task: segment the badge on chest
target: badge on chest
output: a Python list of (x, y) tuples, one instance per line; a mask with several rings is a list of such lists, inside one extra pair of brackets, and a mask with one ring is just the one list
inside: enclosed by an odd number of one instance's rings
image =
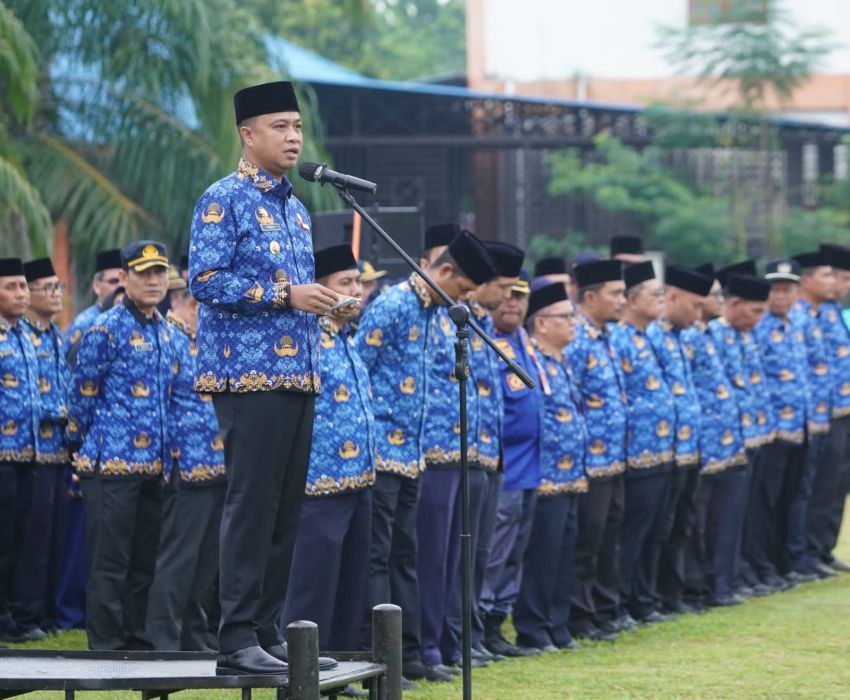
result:
[(255, 218), (263, 231), (277, 231), (281, 230), (280, 224), (275, 221), (273, 217), (265, 207), (258, 207), (255, 212)]

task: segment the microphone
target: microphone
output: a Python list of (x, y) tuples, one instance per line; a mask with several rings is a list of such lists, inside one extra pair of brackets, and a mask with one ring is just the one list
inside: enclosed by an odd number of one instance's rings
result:
[(375, 183), (349, 175), (339, 173), (329, 169), (325, 163), (320, 164), (309, 162), (304, 162), (299, 168), (299, 174), (304, 179), (313, 182), (318, 182), (323, 185), (327, 183), (339, 189), (360, 191), (372, 194), (376, 193), (377, 185)]

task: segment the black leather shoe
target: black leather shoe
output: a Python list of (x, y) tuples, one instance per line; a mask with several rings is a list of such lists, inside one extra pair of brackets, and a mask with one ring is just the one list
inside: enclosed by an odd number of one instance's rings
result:
[(812, 569), (816, 576), (820, 579), (826, 579), (834, 577), (838, 575), (836, 571), (824, 564), (820, 563), (816, 563), (812, 568)]
[(653, 624), (672, 621), (672, 617), (661, 613), (657, 611), (653, 611), (638, 620), (639, 623), (644, 624)]
[(577, 650), (583, 648), (581, 644), (572, 638), (567, 641), (559, 641), (555, 643), (557, 647), (562, 650)]
[(443, 664), (436, 664), (431, 667), (442, 673), (454, 676), (462, 674), (462, 669), (458, 666), (450, 666)]
[(543, 653), (555, 653), (559, 651), (558, 647), (552, 644), (550, 644), (543, 647), (537, 648)]
[(731, 594), (731, 595), (713, 598), (708, 601), (708, 605), (711, 607), (729, 607), (739, 605), (745, 602), (744, 598), (735, 594)]
[(401, 684), (401, 689), (404, 691), (409, 691), (418, 690), (421, 686), (414, 682), (403, 676), (402, 675)]
[(452, 675), (441, 672), (434, 666), (429, 666), (417, 661), (403, 664), (402, 671), (403, 676), (412, 680), (426, 680), (436, 682), (451, 682), (454, 678)]
[[(288, 649), (285, 641), (283, 643), (263, 648), (267, 653), (281, 661), (288, 662)], [(338, 662), (334, 658), (319, 656), (318, 663), (319, 671), (326, 671), (334, 669), (338, 666)]]
[(502, 637), (498, 637), (485, 640), (484, 645), (491, 653), (501, 655), (505, 657), (518, 657), (535, 656), (539, 654), (539, 650), (525, 647), (517, 647), (506, 640)]
[(638, 628), (638, 622), (628, 613), (624, 613), (613, 621), (617, 631), (629, 633), (636, 632)]
[(507, 658), (503, 655), (493, 653), (485, 647), (484, 647), (483, 643), (481, 643), (475, 647), (474, 646), (475, 651), (481, 654), (485, 660), (489, 661), (498, 662), (503, 661)]
[(288, 664), (268, 653), (259, 646), (251, 646), (231, 653), (219, 655), (217, 666), (217, 675), (285, 675), (288, 671)]
[(825, 561), (824, 564), (835, 571), (842, 573), (846, 573), (850, 572), (850, 564), (839, 559), (832, 557), (829, 561)]
[(786, 579), (796, 584), (811, 582), (817, 580), (818, 576), (812, 572), (808, 572), (792, 570), (785, 575)]
[(757, 583), (752, 586), (750, 590), (753, 597), (761, 597), (765, 596), (770, 595), (777, 592), (783, 589), (776, 588), (776, 587), (761, 583)]
[(609, 632), (605, 632), (593, 625), (590, 625), (585, 628), (578, 630), (573, 634), (580, 639), (586, 639), (592, 641), (603, 641), (612, 642), (617, 640), (617, 634)]

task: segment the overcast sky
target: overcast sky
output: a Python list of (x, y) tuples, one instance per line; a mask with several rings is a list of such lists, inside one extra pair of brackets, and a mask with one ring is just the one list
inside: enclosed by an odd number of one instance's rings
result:
[[(672, 74), (660, 53), (652, 48), (658, 24), (685, 24), (688, 0), (519, 0), (485, 0), (485, 32), (486, 70), (490, 77), (524, 80), (569, 78), (580, 72), (599, 77), (658, 77)], [(786, 6), (800, 26), (820, 26), (830, 28), (841, 47), (832, 53), (819, 72), (850, 74), (850, 0), (786, 0)]]

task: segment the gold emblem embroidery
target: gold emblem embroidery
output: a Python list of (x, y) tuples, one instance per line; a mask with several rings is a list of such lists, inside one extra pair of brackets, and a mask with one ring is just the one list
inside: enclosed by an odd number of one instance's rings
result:
[(129, 343), (132, 347), (137, 348), (145, 344), (145, 339), (139, 331), (133, 331), (130, 338)]
[(594, 394), (589, 397), (586, 402), (586, 407), (593, 409), (597, 409), (602, 408), (605, 402), (603, 398), (599, 396)]
[(665, 342), (667, 349), (671, 352), (675, 350), (675, 343), (673, 339), (669, 337), (665, 337)]
[(524, 385), (521, 379), (514, 374), (509, 374), (507, 377), (508, 388), (512, 391), (518, 391), (523, 389)]
[(756, 385), (761, 383), (762, 379), (760, 373), (755, 371), (750, 374), (750, 381), (751, 385)]
[(747, 428), (752, 426), (752, 420), (749, 413), (744, 412), (741, 417), (741, 422), (742, 426)]
[(734, 438), (732, 432), (727, 430), (722, 434), (720, 441), (722, 445), (726, 446), (730, 445), (734, 442)]
[(738, 373), (736, 373), (734, 377), (733, 382), (737, 387), (742, 388), (746, 385), (744, 378)]
[(567, 423), (573, 421), (573, 414), (567, 409), (561, 406), (556, 413), (556, 420), (561, 423)]
[(841, 396), (845, 396), (850, 395), (850, 382), (845, 382), (840, 386), (839, 393)]
[(661, 384), (660, 380), (651, 374), (647, 379), (645, 385), (646, 389), (650, 391), (654, 391), (660, 388)]
[(6, 373), (3, 377), (2, 383), (4, 388), (15, 388), (19, 386), (20, 382), (14, 374), (10, 373)]
[(785, 406), (780, 412), (780, 417), (784, 420), (789, 420), (793, 418), (795, 414), (793, 407), (789, 406)]
[(376, 347), (380, 347), (382, 344), (382, 329), (377, 328), (369, 332), (365, 337), (365, 344), (371, 346)]
[(440, 316), (439, 320), (439, 324), (441, 329), (445, 335), (449, 335), (452, 331), (452, 327), (451, 323), (448, 318), (444, 316)]
[(767, 421), (766, 415), (763, 412), (759, 411), (757, 413), (757, 420), (756, 418), (757, 425), (762, 426), (766, 425)]
[(597, 439), (588, 446), (588, 449), (591, 454), (596, 456), (604, 454), (607, 450), (607, 446), (605, 442), (599, 439)]
[(41, 377), (38, 383), (39, 392), (43, 394), (50, 392), (52, 387), (50, 382), (47, 378)]
[(353, 459), (360, 455), (360, 449), (358, 445), (351, 440), (346, 440), (338, 451), (339, 456), (343, 459)]
[(656, 435), (659, 437), (666, 437), (670, 434), (671, 430), (669, 423), (665, 419), (659, 422), (656, 428)]
[(483, 429), (480, 432), (480, 441), (485, 444), (492, 444), (492, 439), (487, 430)]
[(787, 369), (781, 369), (778, 375), (780, 381), (791, 381), (795, 379), (795, 374), (791, 371)]
[(228, 359), (231, 355), (231, 349), (229, 345), (227, 344), (226, 343), (223, 349), (223, 356)]
[(41, 338), (35, 333), (29, 333), (30, 336), (32, 344), (36, 348), (41, 346), (42, 342)]
[(249, 302), (250, 303), (259, 303), (262, 299), (264, 289), (259, 283), (255, 283), (251, 288), (246, 291), (244, 295)]
[(91, 397), (97, 396), (99, 392), (99, 388), (92, 380), (87, 380), (80, 386), (79, 391), (82, 396)]
[(492, 394), (492, 389), (486, 382), (480, 381), (478, 383), (478, 392), (479, 396), (484, 397), (488, 397)]
[(568, 455), (562, 458), (557, 464), (558, 469), (563, 470), (569, 470), (573, 468), (574, 464), (574, 460)]
[(409, 395), (414, 393), (416, 389), (416, 384), (415, 379), (411, 376), (406, 376), (399, 384), (399, 388), (402, 393)]
[(39, 432), (40, 437), (44, 439), (48, 439), (53, 437), (54, 431), (53, 427), (49, 424), (45, 424), (40, 427)]
[(255, 212), (255, 218), (263, 230), (273, 230), (271, 229), (277, 230), (280, 228), (266, 208), (262, 207), (258, 207)]
[(388, 433), (387, 438), (388, 443), (395, 446), (400, 446), (404, 444), (405, 440), (404, 431), (400, 429), (396, 429)]
[(674, 395), (680, 396), (686, 393), (685, 387), (683, 385), (680, 381), (676, 380), (672, 387), (672, 391)]
[(133, 437), (133, 442), (134, 446), (138, 449), (143, 449), (148, 448), (151, 444), (151, 440), (150, 436), (146, 433), (141, 433)]
[(339, 403), (346, 402), (351, 398), (351, 395), (345, 384), (340, 384), (333, 394), (335, 402)]
[(479, 336), (475, 335), (471, 341), (471, 346), (473, 351), (479, 351), (483, 349), (483, 342)]
[(298, 343), (293, 341), (293, 339), (289, 336), (282, 336), (274, 345), (274, 352), (280, 357), (292, 357), (298, 354), (299, 348)]
[(202, 393), (197, 395), (199, 396), (199, 397), (202, 402), (211, 402), (212, 400), (212, 395), (208, 393)]
[(716, 395), (717, 399), (722, 400), (728, 399), (731, 396), (725, 384), (721, 384), (716, 391)]
[(217, 434), (214, 439), (210, 442), (210, 446), (212, 450), (216, 452), (224, 450), (224, 446), (223, 441), (221, 436)]
[(454, 434), (459, 435), (461, 431), (460, 424), (459, 422), (456, 422), (453, 427), (453, 430)]
[(211, 278), (217, 274), (217, 270), (206, 270), (196, 276), (196, 280), (200, 283), (205, 283), (211, 279)]
[(774, 329), (771, 333), (770, 338), (772, 342), (777, 343), (782, 342), (784, 338), (784, 334), (779, 329)]
[(224, 211), (221, 205), (215, 202), (211, 202), (207, 207), (200, 217), (204, 223), (212, 223), (217, 224), (221, 222), (224, 217)]
[(636, 348), (641, 349), (645, 346), (645, 340), (642, 336), (634, 335), (633, 338), (633, 342)]
[(335, 347), (335, 338), (326, 332), (322, 332), (321, 337), (320, 343), (322, 348), (329, 349)]
[(633, 370), (633, 366), (630, 359), (627, 357), (623, 357), (621, 361), (621, 366), (623, 371), (628, 374), (632, 373)]
[(816, 405), (815, 409), (815, 413), (823, 414), (827, 412), (827, 406), (825, 402), (820, 402)]
[(591, 353), (588, 355), (586, 363), (586, 370), (592, 370), (597, 367), (598, 361), (595, 355)]
[(408, 336), (408, 341), (413, 342), (417, 340), (420, 336), (421, 331), (418, 325), (413, 325), (410, 329)]
[(825, 376), (828, 372), (828, 366), (824, 363), (817, 363), (814, 368), (814, 373), (819, 376)]
[(18, 426), (15, 420), (9, 419), (0, 429), (3, 435), (8, 436), (12, 436), (18, 433)]
[(141, 381), (137, 381), (131, 388), (131, 393), (133, 397), (140, 398), (144, 398), (150, 396), (150, 389), (148, 385)]
[(678, 429), (677, 436), (678, 440), (683, 441), (690, 439), (692, 433), (690, 427), (687, 425), (683, 425)]

